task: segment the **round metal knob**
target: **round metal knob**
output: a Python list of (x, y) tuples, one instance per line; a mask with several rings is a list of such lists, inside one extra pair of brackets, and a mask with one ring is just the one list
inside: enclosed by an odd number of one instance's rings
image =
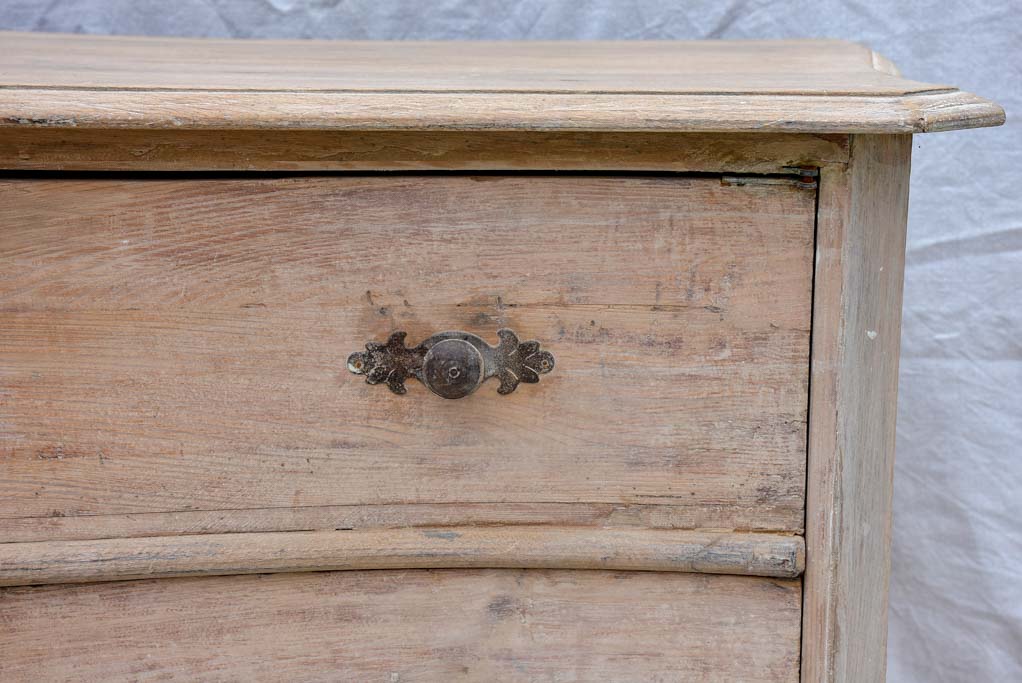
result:
[(455, 399), (464, 397), (472, 393), (481, 384), (483, 377), (483, 359), (478, 349), (469, 342), (459, 339), (447, 339), (434, 344), (423, 358), (422, 377), (424, 384), (434, 393), (444, 398)]

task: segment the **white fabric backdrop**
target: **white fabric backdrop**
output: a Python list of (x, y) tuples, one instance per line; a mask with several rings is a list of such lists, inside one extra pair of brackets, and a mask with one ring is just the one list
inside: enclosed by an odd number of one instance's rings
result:
[(1022, 128), (1013, 114), (1022, 111), (1022, 7), (1017, 0), (910, 2), (848, 0), (779, 2), (724, 0), (671, 3), (660, 0), (503, 0), (404, 0), (0, 0), (0, 28), (18, 30), (200, 36), (384, 39), (651, 39), (837, 37), (864, 42), (893, 60), (910, 79), (956, 85), (1001, 102), (1010, 120), (1004, 128), (916, 137), (908, 246), (895, 493), (894, 550), (890, 622), (889, 681), (898, 682), (1022, 681), (1022, 342), (1022, 201)]

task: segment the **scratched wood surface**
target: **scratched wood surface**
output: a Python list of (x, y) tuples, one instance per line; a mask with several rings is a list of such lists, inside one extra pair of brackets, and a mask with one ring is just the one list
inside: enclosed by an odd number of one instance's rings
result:
[(713, 681), (798, 681), (800, 582), (792, 580), (676, 573), (516, 570), (410, 570), (172, 579), (0, 590), (0, 608), (6, 628), (0, 629), (0, 673), (6, 682), (53, 680), (81, 681), (210, 680), (399, 682), (404, 681)]
[(0, 126), (60, 128), (450, 130), (539, 130), (850, 133), (861, 132), (915, 132), (996, 125), (1004, 122), (1004, 111), (992, 102), (952, 87), (911, 81), (899, 76), (891, 64), (862, 45), (840, 41), (450, 42), (231, 41), (2, 33), (0, 57)]
[[(567, 176), (338, 176), (247, 179), (9, 179), (0, 183), (0, 349), (3, 371), (0, 519), (16, 520), (102, 515), (102, 536), (132, 526), (109, 518), (146, 513), (147, 534), (182, 532), (180, 513), (220, 512), (219, 530), (243, 530), (250, 510), (264, 531), (276, 530), (265, 509), (439, 504), (457, 524), (457, 506), (481, 504), (652, 505), (671, 510), (668, 527), (800, 531), (803, 526), (810, 293), (815, 192), (787, 183), (728, 185), (718, 178)], [(414, 342), (443, 329), (466, 329), (492, 340), (502, 325), (539, 340), (557, 356), (556, 371), (504, 398), (491, 381), (466, 400), (442, 401), (414, 382), (402, 398), (346, 372), (346, 354), (399, 328)]]

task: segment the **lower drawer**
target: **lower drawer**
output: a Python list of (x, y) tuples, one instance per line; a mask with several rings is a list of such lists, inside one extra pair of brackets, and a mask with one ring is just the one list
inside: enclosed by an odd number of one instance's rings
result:
[(452, 570), (448, 569), (230, 576), (15, 588), (1, 590), (0, 669), (4, 681), (72, 680), (77, 681), (159, 680), (414, 681), (797, 681), (802, 581), (683, 573), (524, 570)]

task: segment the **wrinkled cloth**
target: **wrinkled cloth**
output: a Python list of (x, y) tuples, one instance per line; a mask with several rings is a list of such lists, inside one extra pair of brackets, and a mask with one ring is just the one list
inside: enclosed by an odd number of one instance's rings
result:
[(1007, 127), (916, 137), (913, 162), (900, 383), (889, 639), (889, 680), (895, 682), (1022, 681), (1022, 278), (1022, 11), (1017, 0), (914, 2), (897, 3), (869, 0), (770, 2), (723, 0), (672, 3), (661, 0), (473, 1), (301, 0), (0, 0), (0, 28), (14, 30), (222, 37), (386, 39), (729, 39), (831, 37), (864, 42), (895, 62), (908, 77), (927, 82), (952, 84), (998, 101), (1009, 112)]

